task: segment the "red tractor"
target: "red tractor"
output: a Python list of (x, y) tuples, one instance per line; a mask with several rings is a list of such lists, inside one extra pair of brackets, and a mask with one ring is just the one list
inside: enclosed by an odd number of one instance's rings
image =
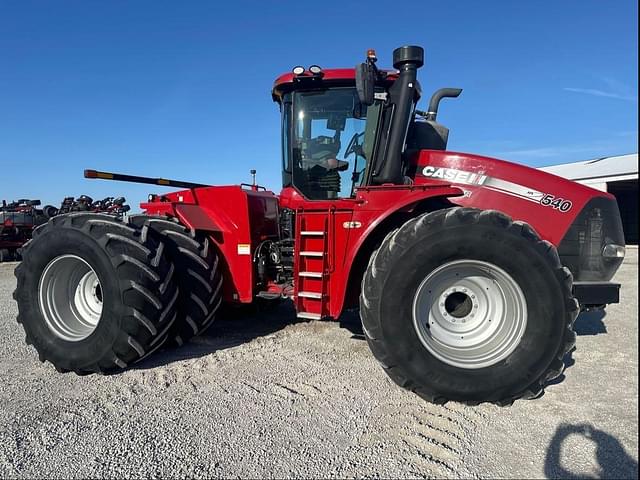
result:
[(79, 212), (56, 216), (35, 231), (33, 240), (24, 248), (24, 261), (16, 270), (19, 317), (29, 343), (61, 372), (113, 372), (127, 367), (167, 344), (181, 344), (204, 331), (213, 321), (221, 304), (290, 298), (300, 318), (312, 320), (338, 319), (345, 309), (359, 307), (364, 333), (373, 354), (394, 382), (432, 402), (493, 402), (504, 406), (519, 398), (537, 398), (546, 384), (563, 372), (563, 357), (576, 343), (573, 322), (581, 309), (601, 308), (618, 300), (619, 285), (609, 282), (624, 258), (623, 232), (616, 202), (613, 196), (531, 168), (477, 155), (447, 151), (448, 129), (436, 121), (440, 99), (459, 96), (460, 89), (441, 89), (432, 96), (427, 112), (415, 108), (422, 95), (416, 72), (423, 64), (423, 48), (408, 45), (393, 51), (394, 70), (378, 70), (374, 51), (355, 69), (295, 68), (275, 81), (272, 94), (282, 113), (283, 188), (279, 195), (255, 184), (214, 186), (85, 170), (85, 177), (130, 181), (177, 187), (179, 191), (150, 197), (142, 206), (145, 213), (120, 220), (106, 215)]

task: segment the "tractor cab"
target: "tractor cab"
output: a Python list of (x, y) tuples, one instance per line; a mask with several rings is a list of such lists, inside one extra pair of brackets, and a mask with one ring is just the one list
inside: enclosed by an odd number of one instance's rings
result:
[(382, 110), (384, 87), (379, 87), (380, 95), (370, 106), (361, 102), (356, 88), (354, 70), (341, 69), (324, 71), (317, 69), (307, 71), (297, 66), (291, 74), (283, 75), (277, 80), (274, 89), (274, 98), (280, 105), (282, 120), (283, 187), (294, 187), (308, 200), (324, 200), (353, 197), (356, 188), (367, 184), (367, 176), (376, 143), (376, 136)]
[(348, 198), (354, 195), (355, 188), (363, 184), (368, 163), (374, 142), (375, 129), (370, 127), (377, 123), (380, 109), (375, 106), (367, 107), (360, 104), (355, 87), (337, 87), (325, 89), (293, 91), (285, 96), (283, 107), (283, 173), (285, 185), (293, 185), (309, 200), (324, 200), (338, 198)]
[(416, 111), (416, 105), (422, 93), (416, 77), (418, 68), (423, 65), (423, 50), (419, 47), (403, 47), (394, 51), (394, 67), (399, 70), (378, 70), (375, 51), (369, 49), (365, 62), (352, 69), (334, 69), (324, 71), (315, 64), (307, 69), (298, 65), (291, 73), (280, 76), (274, 84), (273, 99), (280, 104), (282, 120), (283, 187), (293, 187), (308, 200), (323, 200), (353, 198), (358, 187), (373, 185), (412, 183), (406, 174), (410, 153), (424, 149), (445, 150), (449, 130), (435, 121), (440, 98), (459, 96), (461, 89), (440, 89), (432, 98), (428, 112)]

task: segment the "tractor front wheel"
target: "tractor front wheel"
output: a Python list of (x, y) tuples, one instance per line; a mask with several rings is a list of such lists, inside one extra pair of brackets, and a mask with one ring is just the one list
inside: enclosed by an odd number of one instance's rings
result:
[(138, 228), (108, 215), (91, 213), (73, 213), (54, 217), (34, 231), (33, 239), (23, 247), (23, 261), (16, 269), (17, 289), (14, 294), (19, 310), (18, 319), (26, 333), (26, 342), (36, 348), (41, 361), (49, 360), (60, 372), (73, 371), (80, 374), (96, 372), (107, 373), (122, 369), (146, 356), (163, 345), (176, 318), (177, 285), (173, 278), (174, 267), (163, 255), (164, 244), (151, 237), (147, 228)]
[(471, 404), (486, 402), (507, 405), (519, 398), (535, 398), (542, 394), (546, 382), (558, 376), (563, 370), (563, 357), (575, 344), (575, 335), (572, 326), (579, 307), (572, 295), (572, 276), (562, 265), (553, 245), (540, 239), (529, 225), (515, 221), (500, 212), (456, 207), (426, 214), (411, 220), (387, 236), (371, 260), (363, 281), (360, 303), (363, 326), (371, 350), (395, 382), (434, 403), (443, 403), (450, 400)]

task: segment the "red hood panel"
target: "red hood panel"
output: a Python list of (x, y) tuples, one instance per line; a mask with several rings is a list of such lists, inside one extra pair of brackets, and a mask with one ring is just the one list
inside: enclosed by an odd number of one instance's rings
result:
[(456, 204), (486, 209), (494, 209), (502, 211), (515, 219), (529, 223), (544, 238), (558, 245), (572, 222), (588, 200), (597, 196), (612, 197), (608, 194), (554, 175), (526, 166), (492, 158), (458, 152), (423, 150), (415, 158), (410, 170), (416, 184), (443, 183), (459, 186), (465, 193), (463, 197), (452, 199)]

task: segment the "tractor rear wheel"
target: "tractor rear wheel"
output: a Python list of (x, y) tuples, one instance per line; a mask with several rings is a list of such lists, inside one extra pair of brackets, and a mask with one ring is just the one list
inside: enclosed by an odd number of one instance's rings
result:
[(146, 356), (163, 345), (176, 318), (177, 285), (173, 278), (174, 267), (163, 255), (164, 245), (151, 236), (147, 228), (138, 228), (108, 215), (91, 213), (72, 213), (55, 217), (35, 230), (33, 238), (23, 249), (23, 262), (16, 268), (17, 288), (14, 294), (19, 310), (18, 319), (26, 333), (26, 342), (36, 347), (41, 361), (49, 360), (60, 372), (73, 371), (80, 374), (96, 372), (107, 373), (123, 369)]
[(515, 222), (501, 212), (455, 207), (425, 214), (409, 221), (386, 237), (379, 249), (372, 256), (363, 280), (360, 301), (362, 323), (370, 348), (393, 381), (433, 403), (444, 403), (449, 400), (472, 404), (487, 402), (508, 405), (518, 398), (536, 398), (542, 394), (546, 382), (560, 375), (564, 369), (563, 356), (576, 344), (573, 323), (580, 309), (572, 294), (572, 275), (561, 263), (553, 245), (543, 240), (525, 223)]
[(179, 223), (176, 218), (140, 215), (129, 216), (131, 222), (141, 228), (146, 227), (165, 244), (167, 257), (176, 267), (176, 279), (181, 287), (178, 303), (178, 317), (170, 333), (170, 337), (177, 345), (181, 345), (194, 336), (201, 334), (211, 325), (222, 302), (222, 291), (223, 279), (217, 252), (211, 241), (207, 236), (199, 234)]

